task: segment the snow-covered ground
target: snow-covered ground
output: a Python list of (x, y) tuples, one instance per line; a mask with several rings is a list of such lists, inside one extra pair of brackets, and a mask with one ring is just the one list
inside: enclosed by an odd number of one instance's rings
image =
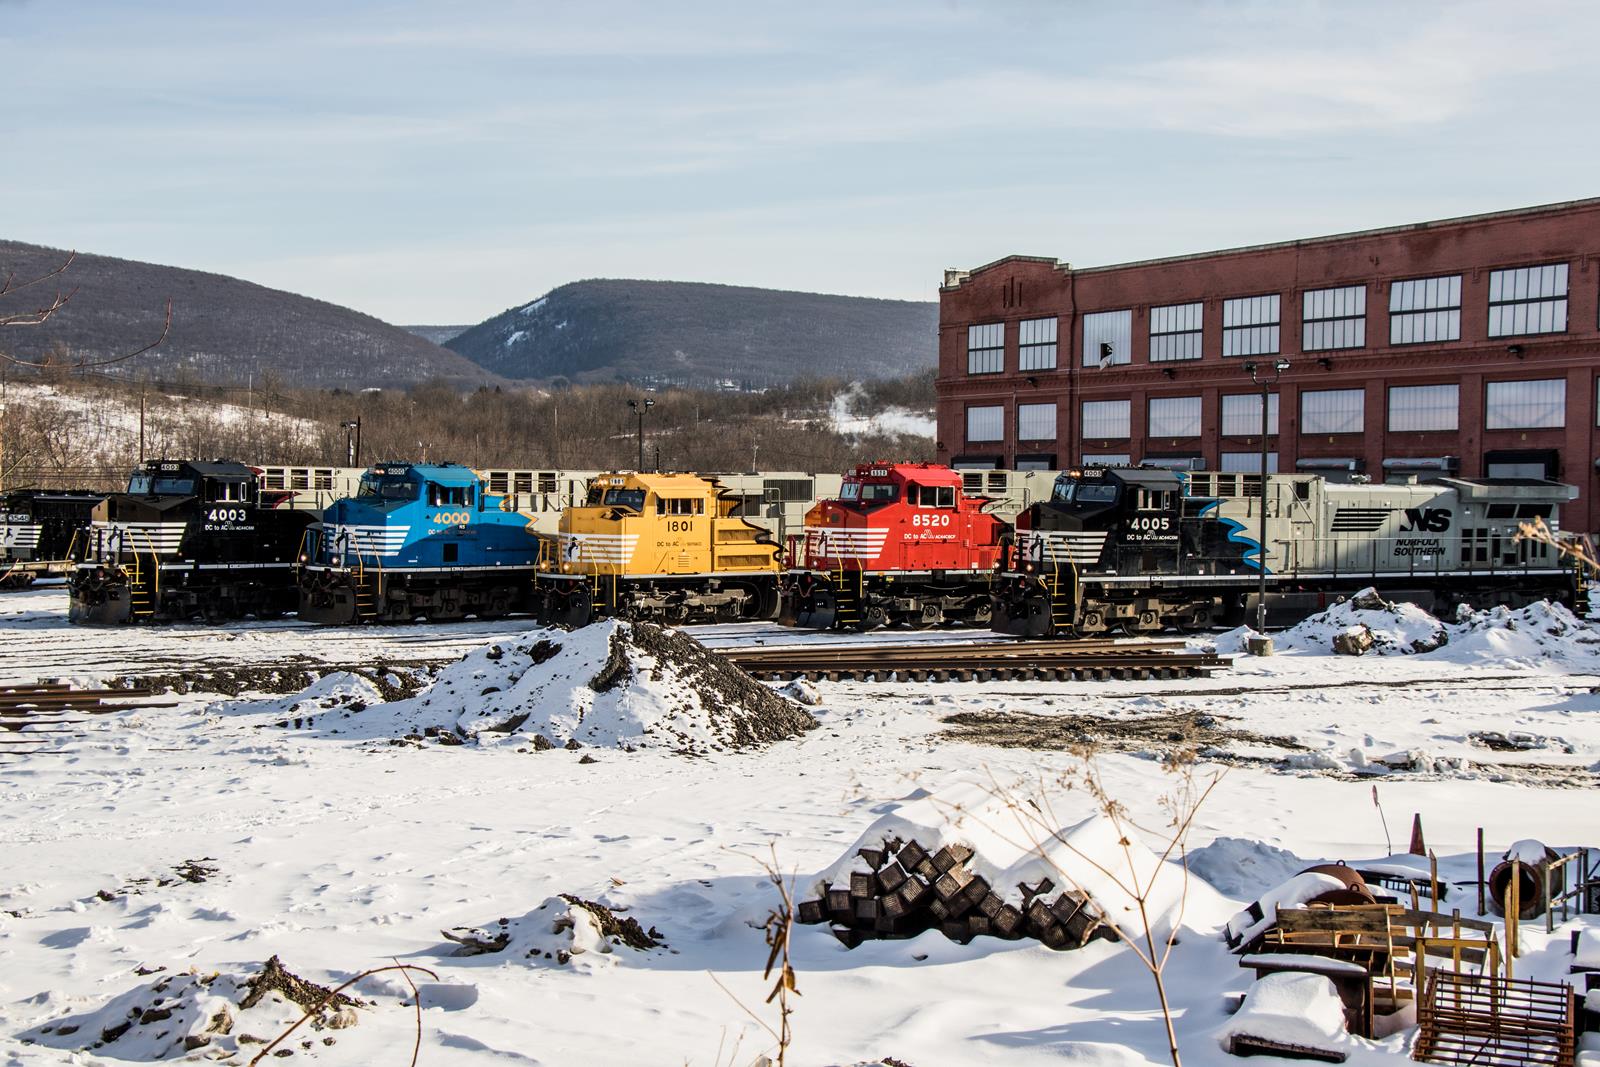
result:
[[(874, 824), (911, 825), (987, 780), (1045, 800), (1063, 828), (1095, 814), (1089, 796), (1058, 784), (1079, 766), (1064, 747), (1092, 719), (1108, 732), (1099, 764), (1105, 784), (1140, 823), (1160, 829), (1164, 750), (1196, 740), (1209, 753), (1198, 772), (1227, 771), (1194, 825), (1195, 870), (1211, 881), (1190, 891), (1168, 979), (1186, 1064), (1223, 1065), (1224, 996), (1250, 984), (1217, 935), (1235, 910), (1315, 859), (1370, 859), (1404, 847), (1415, 812), (1447, 871), (1462, 870), (1480, 825), (1493, 851), (1531, 837), (1553, 846), (1600, 845), (1593, 800), (1600, 746), (1600, 650), (1593, 627), (1546, 613), (1461, 628), (1436, 651), (1355, 658), (1326, 653), (1324, 637), (1356, 623), (1338, 616), (1282, 637), (1288, 652), (1201, 682), (817, 684), (819, 727), (752, 749), (686, 753), (666, 744), (541, 749), (525, 726), (449, 740), (408, 727), (462, 722), (473, 684), (536, 707), (549, 696), (530, 679), (541, 667), (520, 622), (326, 631), (293, 624), (105, 630), (68, 627), (63, 590), (44, 586), (0, 597), (0, 682), (274, 665), (310, 667), (450, 659), (479, 647), (440, 704), (381, 705), (359, 680), (328, 678), (303, 695), (171, 695), (172, 705), (91, 718), (29, 756), (0, 755), (0, 1064), (114, 1063), (175, 1051), (272, 955), (298, 976), (327, 985), (397, 960), (436, 971), (423, 990), (421, 1064), (749, 1064), (773, 1042), (753, 1015), (774, 1026), (761, 924), (778, 899), (758, 864), (774, 852), (805, 898)], [(934, 932), (846, 949), (822, 925), (796, 928), (792, 1064), (1083, 1064), (1110, 1067), (1167, 1060), (1148, 975), (1125, 946), (1099, 940), (1075, 952), (982, 937), (963, 947)], [(415, 1026), (406, 983), (391, 973), (360, 984), (355, 1026), (295, 1033), (292, 1063), (407, 1063)], [(258, 1004), (191, 1055), (244, 1064), (295, 1012)], [(564, 894), (602, 903), (661, 935), (658, 948), (611, 947)], [(1550, 936), (1525, 925), (1518, 976), (1558, 978), (1566, 973), (1565, 928)], [(760, 627), (692, 630), (712, 644), (838, 638)], [(1412, 1038), (1406, 1033), (1350, 1046), (1353, 1060), (1400, 1062)], [(461, 929), (509, 932), (503, 952), (455, 956)], [(133, 1027), (99, 1052), (71, 1052), (116, 1019)], [(634, 675), (657, 695), (683, 683), (643, 666)], [(215, 871), (199, 880), (173, 876), (189, 860)], [(967, 640), (975, 635), (927, 633), (918, 640)]]

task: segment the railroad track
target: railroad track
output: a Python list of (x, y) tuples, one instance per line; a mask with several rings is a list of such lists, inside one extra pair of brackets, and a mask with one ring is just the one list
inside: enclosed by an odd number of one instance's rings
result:
[(142, 699), (154, 695), (150, 689), (74, 689), (65, 683), (38, 682), (31, 684), (0, 687), (0, 756), (25, 756), (38, 753), (43, 746), (65, 734), (79, 737), (83, 731), (76, 729), (90, 720), (82, 717), (112, 713), (131, 709), (174, 706), (175, 702), (158, 702)]
[(721, 654), (759, 679), (780, 680), (800, 678), (834, 681), (889, 681), (1094, 680), (1205, 677), (1231, 667), (1231, 657), (1182, 651), (1183, 640), (1125, 643), (1077, 640), (1044, 642), (1015, 641), (966, 644), (831, 647), (816, 645), (718, 650)]

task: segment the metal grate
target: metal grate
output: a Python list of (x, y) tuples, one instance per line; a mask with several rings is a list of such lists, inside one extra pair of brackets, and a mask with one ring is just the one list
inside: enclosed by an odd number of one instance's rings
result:
[(1564, 984), (1437, 971), (1430, 974), (1417, 1010), (1420, 1033), (1412, 1058), (1420, 1061), (1478, 1067), (1522, 1067), (1526, 1065), (1572, 1067), (1575, 1052), (1571, 986)]

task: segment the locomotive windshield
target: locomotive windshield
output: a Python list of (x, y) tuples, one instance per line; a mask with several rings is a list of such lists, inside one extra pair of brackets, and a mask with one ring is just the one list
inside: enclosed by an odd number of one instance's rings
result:
[(160, 476), (140, 471), (131, 476), (127, 492), (131, 495), (181, 496), (194, 495), (196, 490), (195, 480), (191, 478)]
[(1062, 503), (1110, 504), (1117, 502), (1117, 485), (1107, 482), (1083, 483), (1069, 480), (1061, 480), (1054, 486), (1051, 502)]
[(608, 506), (624, 507), (642, 513), (644, 509), (646, 494), (645, 489), (607, 489), (604, 494), (603, 503)]
[(414, 499), (416, 491), (412, 482), (405, 478), (380, 477), (368, 474), (363, 476), (360, 481), (357, 498), (371, 502), (380, 501), (408, 501)]
[(856, 481), (846, 481), (842, 486), (839, 500), (846, 502), (858, 502), (870, 504), (878, 504), (892, 502), (898, 498), (898, 488), (892, 483), (863, 483)]

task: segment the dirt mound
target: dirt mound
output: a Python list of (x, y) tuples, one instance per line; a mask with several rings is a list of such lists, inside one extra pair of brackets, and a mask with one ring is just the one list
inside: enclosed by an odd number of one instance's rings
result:
[[(254, 975), (188, 972), (162, 975), (115, 997), (97, 1009), (69, 1015), (41, 1025), (21, 1035), (22, 1040), (61, 1050), (94, 1051), (115, 1059), (143, 1061), (185, 1058), (204, 1048), (206, 1058), (225, 1058), (268, 1042), (326, 999), (330, 990), (291, 974), (275, 955)], [(340, 1029), (356, 1024), (358, 1001), (338, 995), (310, 1025), (313, 1030)], [(335, 1044), (332, 1036), (304, 1043), (302, 1052)]]
[(455, 947), (450, 954), (457, 957), (499, 954), (540, 963), (571, 964), (583, 970), (616, 964), (615, 950), (621, 947), (644, 953), (665, 947), (664, 937), (653, 926), (647, 930), (634, 917), (618, 915), (607, 906), (569, 894), (562, 894), (545, 900), (540, 906), (518, 918), (503, 918), (481, 927), (462, 927), (440, 932)]
[(984, 710), (954, 714), (941, 719), (947, 728), (939, 735), (947, 740), (1014, 748), (1061, 751), (1083, 746), (1135, 753), (1203, 752), (1210, 758), (1226, 762), (1230, 747), (1261, 746), (1301, 752), (1306, 746), (1288, 737), (1274, 737), (1223, 725), (1228, 717), (1199, 711), (1182, 711), (1112, 717), (1077, 714), (1041, 714)]
[(537, 749), (597, 746), (625, 749), (660, 747), (697, 755), (748, 748), (797, 735), (818, 725), (810, 713), (681, 632), (649, 623), (609, 622), (570, 632), (552, 629), (533, 631), (511, 642), (499, 641), (471, 653), (440, 671), (433, 686), (414, 698), (375, 706), (339, 725), (344, 734), (429, 739), (448, 744), (505, 742)]

